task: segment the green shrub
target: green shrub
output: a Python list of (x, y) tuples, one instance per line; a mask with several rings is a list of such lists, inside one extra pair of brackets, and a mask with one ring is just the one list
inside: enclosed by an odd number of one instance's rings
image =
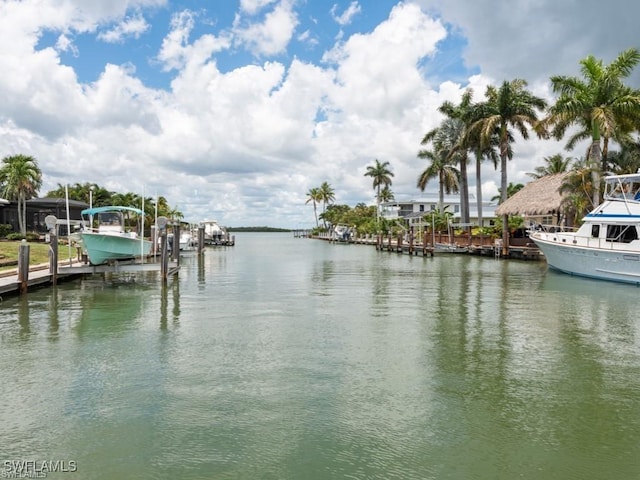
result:
[(9, 224), (0, 224), (0, 238), (4, 238), (8, 236), (7, 235), (11, 233), (12, 229), (12, 226)]
[(27, 232), (26, 236), (18, 232), (10, 233), (6, 236), (7, 240), (14, 241), (18, 241), (25, 240), (29, 242), (35, 242), (40, 240), (40, 234), (33, 232)]

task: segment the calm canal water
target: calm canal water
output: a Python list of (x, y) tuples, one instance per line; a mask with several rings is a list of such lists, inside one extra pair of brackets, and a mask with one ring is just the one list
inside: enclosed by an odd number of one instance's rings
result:
[(87, 278), (30, 293), (26, 298), (6, 298), (0, 306), (0, 360), (2, 391), (0, 403), (0, 477), (9, 473), (8, 461), (57, 461), (76, 467), (77, 473), (53, 472), (46, 478), (119, 479), (613, 479), (640, 479), (640, 290), (636, 287), (585, 280), (548, 272), (544, 262), (518, 262), (466, 256), (408, 257), (365, 247), (294, 238), (289, 234), (238, 234), (235, 248), (208, 248), (203, 258), (184, 257), (179, 278), (163, 289), (155, 274)]

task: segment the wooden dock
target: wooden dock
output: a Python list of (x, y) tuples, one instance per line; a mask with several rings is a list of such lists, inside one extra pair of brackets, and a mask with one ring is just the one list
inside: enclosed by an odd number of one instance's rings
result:
[[(97, 265), (92, 265), (75, 260), (60, 262), (56, 274), (51, 272), (49, 264), (30, 266), (27, 277), (24, 281), (17, 271), (10, 271), (0, 274), (0, 295), (13, 295), (20, 294), (39, 287), (51, 286), (57, 283), (78, 278), (87, 275), (108, 273), (161, 271), (161, 263), (153, 258), (146, 262), (134, 261), (115, 262), (111, 264)], [(168, 265), (168, 276), (175, 275), (179, 269), (179, 263), (173, 259)]]
[[(347, 241), (349, 243), (375, 246), (377, 250), (420, 256), (432, 256), (440, 254), (429, 241), (430, 237), (426, 234), (419, 239), (414, 238), (411, 234), (407, 235), (362, 235)], [(456, 239), (458, 244), (468, 248), (467, 252), (443, 252), (442, 254), (450, 255), (468, 254), (510, 259), (533, 260), (539, 260), (545, 258), (540, 250), (532, 242), (521, 244), (509, 245), (508, 253), (505, 257), (502, 252), (502, 245), (500, 241), (494, 241), (487, 237), (478, 239), (471, 239), (466, 238)], [(318, 239), (335, 242), (330, 234), (313, 237)]]

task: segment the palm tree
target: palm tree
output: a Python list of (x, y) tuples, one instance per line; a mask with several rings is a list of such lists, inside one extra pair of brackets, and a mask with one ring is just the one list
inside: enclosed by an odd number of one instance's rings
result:
[[(536, 110), (543, 110), (546, 106), (546, 102), (541, 98), (534, 95), (525, 88), (527, 84), (525, 80), (517, 79), (510, 81), (504, 81), (500, 88), (489, 86), (485, 93), (486, 101), (478, 105), (475, 114), (477, 119), (471, 129), (478, 129), (482, 145), (487, 146), (492, 144), (496, 135), (500, 154), (501, 178), (501, 203), (507, 199), (507, 161), (512, 155), (510, 144), (514, 141), (510, 128), (515, 128), (525, 140), (529, 138), (528, 126), (533, 127), (540, 137), (545, 136), (545, 132), (538, 119)], [(506, 256), (508, 252), (508, 238), (509, 230), (507, 214), (503, 217), (503, 250), (502, 254)]]
[(544, 158), (545, 164), (544, 166), (539, 166), (534, 168), (534, 172), (526, 173), (534, 179), (538, 179), (548, 175), (567, 172), (568, 171), (573, 160), (571, 157), (563, 158), (561, 154), (555, 154), (555, 155)]
[[(509, 184), (507, 188), (507, 193), (506, 197), (509, 198), (519, 191), (523, 188), (524, 188), (524, 185), (519, 183), (518, 184), (514, 184), (510, 181)], [(498, 201), (498, 203), (502, 203), (502, 194), (501, 189), (498, 189), (499, 193), (499, 194), (491, 198), (491, 201)]]
[(441, 127), (427, 133), (423, 139), (422, 144), (433, 143), (434, 150), (421, 150), (417, 157), (430, 160), (431, 164), (418, 176), (417, 187), (424, 191), (429, 180), (437, 178), (439, 182), (439, 201), (438, 210), (442, 211), (444, 203), (444, 193), (450, 194), (459, 192), (459, 182), (460, 174), (458, 169), (454, 165), (457, 161), (457, 157), (452, 152), (458, 137), (460, 122), (454, 119), (448, 119), (442, 122)]
[(322, 197), (320, 189), (316, 187), (310, 189), (307, 193), (307, 199), (305, 204), (312, 202), (314, 210), (314, 214), (317, 228), (319, 225), (318, 221), (317, 208), (317, 203), (322, 201)]
[[(471, 100), (473, 93), (472, 89), (466, 89), (461, 105), (466, 105), (462, 118), (465, 123), (466, 129), (464, 139), (465, 144), (468, 149), (474, 153), (475, 161), (476, 202), (478, 226), (483, 227), (482, 190), (482, 162), (485, 158), (491, 160), (495, 169), (497, 169), (499, 156), (496, 151), (499, 142), (497, 133), (484, 140), (481, 137), (479, 129), (473, 127), (476, 121), (480, 119), (482, 112), (477, 104), (472, 104)], [(512, 151), (509, 144), (508, 158), (512, 159)], [(514, 140), (510, 138), (509, 143)], [(468, 95), (468, 99), (464, 98)]]
[(575, 161), (567, 176), (564, 178), (559, 190), (560, 194), (563, 195), (562, 208), (566, 215), (570, 226), (576, 225), (579, 220), (593, 207), (592, 201), (594, 185), (592, 181), (592, 163), (587, 159), (583, 158)]
[(173, 222), (183, 220), (184, 218), (184, 214), (179, 210), (177, 205), (173, 208), (169, 208), (166, 213), (167, 218)]
[[(392, 183), (391, 177), (395, 176), (388, 168), (390, 165), (388, 161), (382, 163), (376, 158), (374, 166), (368, 166), (364, 176), (370, 176), (373, 180), (373, 188), (376, 189), (376, 203), (379, 211), (379, 206), (381, 200), (380, 196), (381, 192), (381, 187), (389, 187)], [(379, 218), (379, 213), (377, 215)]]
[[(323, 213), (325, 213), (327, 204), (332, 203), (335, 199), (335, 194), (333, 189), (326, 181), (321, 184), (319, 188), (320, 193), (320, 197), (323, 203)], [(325, 226), (326, 228), (326, 223)]]
[(85, 182), (84, 184), (76, 183), (70, 186), (65, 186), (58, 183), (58, 188), (47, 192), (46, 196), (57, 198), (64, 198), (67, 190), (70, 199), (88, 203), (94, 207), (111, 205), (111, 199), (114, 193), (103, 188), (94, 183)]
[(380, 192), (379, 197), (381, 203), (384, 202), (389, 202), (394, 200), (394, 195), (392, 191), (390, 190), (389, 186), (385, 186)]
[(608, 171), (615, 175), (630, 174), (637, 173), (640, 169), (640, 140), (627, 143), (622, 143), (620, 151), (611, 152), (608, 159)]
[(3, 195), (8, 199), (17, 201), (18, 221), (21, 235), (26, 235), (26, 200), (35, 196), (42, 185), (42, 174), (36, 159), (30, 156), (19, 154), (18, 155), (8, 156), (2, 160), (2, 166), (0, 169), (0, 182), (4, 187), (4, 191)]
[(552, 133), (556, 139), (562, 138), (569, 127), (575, 125), (579, 127), (578, 132), (571, 136), (567, 144), (567, 149), (572, 149), (579, 141), (590, 138), (592, 142), (588, 148), (587, 155), (593, 177), (593, 204), (597, 206), (600, 202), (601, 181), (600, 174), (606, 170), (608, 143), (611, 138), (621, 142), (627, 140), (630, 132), (636, 129), (640, 115), (640, 91), (632, 89), (624, 85), (622, 80), (630, 75), (635, 67), (640, 61), (640, 52), (633, 47), (620, 53), (608, 67), (591, 55), (580, 61), (583, 79), (565, 76), (551, 76), (553, 92), (560, 94), (555, 104), (550, 108), (549, 116), (544, 120), (553, 127)]
[(439, 107), (439, 111), (444, 114), (450, 119), (457, 120), (456, 128), (460, 129), (453, 148), (451, 154), (456, 155), (459, 163), (460, 179), (461, 207), (461, 223), (470, 223), (469, 209), (468, 174), (467, 175), (468, 151), (473, 147), (472, 136), (468, 134), (468, 129), (473, 122), (475, 110), (476, 106), (472, 103), (473, 89), (467, 89), (463, 95), (460, 104), (454, 105), (452, 102), (446, 101)]

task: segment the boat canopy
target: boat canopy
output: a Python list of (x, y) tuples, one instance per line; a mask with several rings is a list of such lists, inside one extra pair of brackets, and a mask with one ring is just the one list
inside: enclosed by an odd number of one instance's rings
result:
[(88, 209), (82, 210), (81, 213), (83, 215), (94, 215), (105, 212), (122, 211), (128, 211), (136, 213), (143, 216), (144, 212), (142, 210), (134, 207), (120, 206), (103, 206), (101, 207), (96, 207)]

